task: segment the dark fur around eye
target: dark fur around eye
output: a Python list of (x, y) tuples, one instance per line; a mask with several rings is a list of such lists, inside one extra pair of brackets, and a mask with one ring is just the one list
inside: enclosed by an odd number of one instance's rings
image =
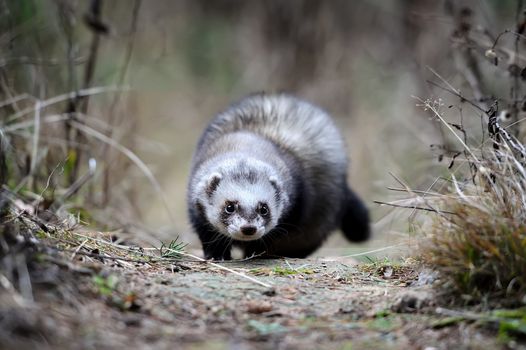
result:
[(257, 209), (258, 214), (262, 215), (260, 216), (265, 216), (269, 215), (269, 211), (270, 212), (267, 204), (265, 203), (260, 203)]
[(224, 209), (224, 211), (228, 214), (233, 214), (237, 209), (237, 204), (234, 202), (226, 202)]

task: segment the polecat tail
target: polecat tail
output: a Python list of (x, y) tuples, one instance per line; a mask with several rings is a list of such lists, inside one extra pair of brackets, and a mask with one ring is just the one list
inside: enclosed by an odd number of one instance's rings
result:
[(342, 210), (341, 228), (346, 238), (353, 242), (362, 242), (366, 240), (370, 237), (369, 216), (368, 210), (361, 199), (348, 187), (345, 189), (346, 193)]

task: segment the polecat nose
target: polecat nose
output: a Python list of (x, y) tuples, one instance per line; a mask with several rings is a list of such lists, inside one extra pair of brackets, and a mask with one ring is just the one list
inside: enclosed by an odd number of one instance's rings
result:
[(242, 226), (240, 229), (243, 234), (249, 236), (254, 235), (256, 233), (257, 229), (255, 226)]

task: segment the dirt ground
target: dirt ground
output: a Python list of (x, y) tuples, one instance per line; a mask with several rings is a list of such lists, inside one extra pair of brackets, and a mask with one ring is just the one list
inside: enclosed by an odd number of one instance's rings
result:
[(5, 278), (1, 280), (4, 292), (0, 296), (0, 348), (13, 349), (121, 349), (405, 349), (469, 349), (526, 348), (522, 343), (498, 340), (496, 331), (467, 321), (457, 322), (437, 311), (436, 297), (430, 284), (435, 275), (409, 260), (400, 264), (385, 261), (359, 265), (352, 261), (324, 258), (300, 260), (288, 259), (267, 260), (259, 259), (218, 263), (250, 278), (243, 277), (210, 264), (184, 259), (163, 264), (120, 258), (101, 258), (95, 250), (85, 256), (78, 256), (84, 249), (80, 246), (72, 252), (38, 256), (35, 263), (30, 264), (33, 302), (14, 292)]

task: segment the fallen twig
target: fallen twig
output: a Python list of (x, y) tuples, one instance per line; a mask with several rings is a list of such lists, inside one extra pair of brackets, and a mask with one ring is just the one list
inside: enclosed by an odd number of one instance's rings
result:
[(270, 284), (265, 283), (242, 273), (226, 267), (214, 262), (210, 261), (204, 259), (188, 253), (180, 252), (179, 253), (179, 254), (194, 258), (195, 259), (199, 260), (218, 268), (229, 272), (248, 280), (260, 285), (261, 285), (267, 288), (272, 288), (274, 287)]

